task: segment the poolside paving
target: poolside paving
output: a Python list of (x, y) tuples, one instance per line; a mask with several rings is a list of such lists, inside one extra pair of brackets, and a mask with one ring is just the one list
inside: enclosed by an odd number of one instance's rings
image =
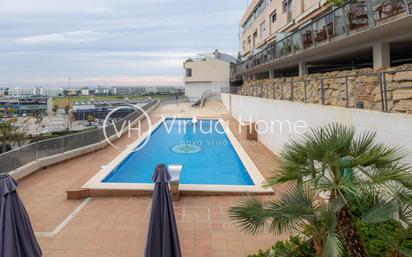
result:
[[(143, 256), (151, 202), (151, 197), (144, 196), (140, 197), (122, 197), (92, 198), (76, 216), (65, 225), (61, 231), (52, 237), (38, 237), (40, 244), (45, 257), (78, 257), (82, 256), (93, 257), (114, 256), (112, 257)], [(240, 231), (235, 224), (228, 218), (227, 210), (242, 199), (242, 196), (186, 196), (174, 204), (183, 253), (185, 257), (209, 256), (224, 257), (230, 256), (239, 257), (254, 253), (261, 249), (267, 249), (279, 239), (284, 239), (286, 235), (277, 236), (266, 233), (255, 236), (251, 236)], [(65, 190), (79, 188), (100, 170), (101, 165), (106, 164), (120, 152), (110, 146), (104, 149), (45, 168), (21, 181), (19, 187), (19, 192), (27, 208), (36, 232), (51, 232), (74, 210), (81, 204), (84, 200), (67, 200)], [(172, 116), (176, 114), (181, 117), (195, 115), (199, 117), (221, 117), (229, 121), (233, 132), (239, 138), (236, 128), (237, 122), (229, 116), (221, 103), (217, 101), (211, 101), (201, 110), (191, 108), (188, 104), (172, 104), (159, 107), (149, 115), (154, 123), (163, 115)], [(279, 159), (263, 145), (244, 143), (244, 147), (253, 161), (265, 177), (272, 175), (279, 167)], [(138, 137), (134, 135), (131, 139), (123, 137), (116, 141), (116, 145), (125, 146)], [(273, 188), (277, 194), (285, 189), (285, 186)], [(266, 201), (274, 196), (257, 196)]]

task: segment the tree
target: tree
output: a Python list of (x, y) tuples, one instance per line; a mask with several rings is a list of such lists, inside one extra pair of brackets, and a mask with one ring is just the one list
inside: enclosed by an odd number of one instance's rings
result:
[(344, 0), (328, 0), (327, 2), (333, 6), (338, 7), (342, 5), (347, 1)]
[(7, 111), (9, 114), (15, 114), (17, 110), (14, 108), (8, 108)]
[(88, 115), (87, 120), (89, 121), (87, 122), (92, 122), (96, 120), (96, 118), (92, 115)]
[(32, 113), (31, 112), (31, 116), (35, 119), (36, 128), (36, 132), (38, 131), (38, 127), (40, 123), (41, 123), (43, 118), (42, 117), (41, 113), (37, 111), (36, 111)]
[(2, 153), (6, 152), (7, 148), (7, 142), (17, 142), (19, 147), (21, 146), (21, 141), (22, 141), (27, 138), (25, 133), (18, 130), (17, 128), (13, 126), (11, 122), (7, 121), (8, 122), (1, 122), (0, 125), (0, 140), (2, 144)]
[(237, 220), (243, 229), (248, 232), (254, 234), (267, 230), (279, 234), (292, 231), (297, 231), (310, 237), (313, 241), (317, 256), (333, 257), (340, 256), (342, 245), (337, 234), (336, 227), (336, 213), (341, 208), (343, 203), (337, 201), (331, 204), (320, 198), (314, 191), (309, 188), (299, 187), (291, 187), (288, 191), (282, 194), (278, 200), (274, 200), (266, 203), (263, 203), (254, 198), (247, 198), (238, 207), (232, 207), (229, 212), (231, 218)]
[(6, 144), (10, 137), (10, 133), (12, 133), (13, 129), (13, 128), (10, 122), (0, 122), (0, 140), (2, 144), (2, 153), (6, 152), (7, 150)]
[(54, 104), (52, 109), (53, 113), (55, 113), (56, 115), (58, 108), (59, 110), (59, 105), (55, 104), (55, 106)]
[(9, 136), (9, 141), (14, 142), (16, 142), (17, 143), (20, 148), (21, 146), (21, 142), (27, 138), (27, 135), (23, 132), (18, 130), (14, 130)]
[(332, 124), (325, 127), (311, 130), (299, 141), (293, 140), (284, 147), (281, 155), (282, 165), (279, 173), (268, 180), (266, 186), (273, 186), (294, 181), (300, 187), (308, 187), (319, 196), (323, 196), (328, 203), (332, 205), (336, 202), (344, 203), (336, 213), (337, 230), (348, 252), (355, 257), (361, 257), (368, 256), (363, 242), (358, 232), (355, 222), (355, 216), (350, 204), (359, 199), (366, 199), (373, 196), (377, 199), (365, 215), (365, 221), (370, 222), (380, 222), (397, 216), (400, 221), (406, 223), (411, 220), (400, 214), (397, 210), (411, 210), (412, 197), (408, 190), (412, 189), (412, 179), (409, 166), (403, 163), (404, 156), (401, 150), (374, 142), (377, 134), (373, 132), (366, 132), (356, 136), (354, 128), (336, 124)]

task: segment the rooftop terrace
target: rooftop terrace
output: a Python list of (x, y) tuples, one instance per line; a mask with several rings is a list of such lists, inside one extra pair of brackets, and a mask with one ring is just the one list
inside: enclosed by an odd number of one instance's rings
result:
[[(67, 200), (65, 191), (79, 188), (99, 171), (102, 165), (108, 164), (120, 151), (108, 146), (98, 151), (88, 154), (48, 167), (22, 180), (18, 189), (31, 218), (34, 229), (38, 236), (39, 241), (45, 257), (65, 257), (142, 256), (144, 251), (151, 200), (150, 196), (134, 197), (113, 197), (103, 198), (95, 197), (82, 200)], [(287, 237), (267, 234), (252, 237), (239, 231), (235, 224), (229, 219), (227, 211), (230, 206), (242, 199), (242, 196), (227, 196), (184, 196), (174, 205), (180, 235), (182, 251), (185, 257), (198, 256), (234, 256), (238, 257), (253, 253), (260, 249), (265, 249), (274, 244), (275, 240)], [(231, 129), (238, 139), (236, 124), (219, 101), (213, 101), (202, 109), (194, 109), (188, 104), (173, 104), (163, 105), (154, 110), (150, 115), (153, 121), (159, 120), (162, 115), (166, 116), (175, 115), (184, 117), (194, 115), (198, 117), (221, 117), (226, 120), (230, 120)], [(246, 151), (265, 177), (275, 172), (279, 166), (279, 160), (271, 151), (261, 144), (243, 144)], [(124, 147), (138, 138), (122, 137), (117, 141), (117, 145)], [(285, 190), (282, 186), (274, 188), (275, 194)], [(258, 196), (258, 198), (269, 199), (274, 196)]]

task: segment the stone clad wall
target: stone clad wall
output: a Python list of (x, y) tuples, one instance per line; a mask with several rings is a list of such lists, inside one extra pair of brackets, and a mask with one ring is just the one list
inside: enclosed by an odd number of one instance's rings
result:
[[(355, 70), (337, 71), (326, 73), (320, 73), (307, 75), (303, 77), (293, 77), (269, 79), (246, 82), (246, 85), (241, 88), (240, 93), (243, 95), (258, 96), (267, 98), (303, 102), (305, 101), (305, 82), (306, 84), (306, 103), (322, 104), (322, 92), (321, 88), (323, 83), (324, 104), (334, 106), (356, 108), (356, 103), (361, 102), (366, 109), (382, 111), (382, 93), (387, 100), (387, 107), (389, 112), (407, 113), (412, 114), (412, 64), (406, 64), (404, 65), (390, 68), (383, 70), (376, 70), (369, 68)], [(381, 91), (381, 87), (386, 83), (386, 93)], [(386, 71), (383, 79), (381, 71)]]

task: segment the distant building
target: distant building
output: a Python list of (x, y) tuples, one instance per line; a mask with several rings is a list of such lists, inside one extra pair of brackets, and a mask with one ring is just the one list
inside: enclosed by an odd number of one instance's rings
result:
[(83, 96), (89, 96), (90, 94), (90, 90), (87, 88), (81, 88), (80, 90), (80, 94)]
[[(138, 104), (143, 105), (146, 103), (143, 101), (133, 101), (115, 100), (113, 101), (87, 101), (75, 102), (73, 106), (73, 113), (76, 120), (87, 120), (89, 115), (91, 115), (96, 118), (103, 119), (107, 116), (107, 114), (116, 108), (121, 106), (130, 105), (134, 105)], [(110, 118), (122, 118), (131, 113), (134, 109), (121, 109), (112, 114)]]
[(43, 115), (47, 115), (47, 114), (52, 112), (52, 99), (47, 97), (0, 97), (0, 112), (6, 111), (10, 109), (14, 109), (16, 115), (20, 116), (24, 116), (29, 115), (35, 112), (39, 112)]
[(168, 86), (162, 87), (158, 86), (160, 87), (155, 87), (155, 90), (157, 94), (175, 94), (177, 92), (177, 88)]
[(0, 97), (3, 96), (7, 95), (8, 93), (8, 89), (6, 88), (0, 88)]
[[(15, 97), (26, 96), (45, 96), (54, 97), (63, 95), (64, 91), (63, 88), (55, 88), (43, 87), (27, 88), (23, 88), (17, 87), (15, 88), (5, 89), (8, 93), (7, 95)], [(5, 95), (7, 94), (2, 94)]]
[(145, 95), (146, 93), (146, 88), (144, 87), (117, 87), (116, 90), (116, 95), (125, 96), (131, 95), (132, 96), (136, 96)]
[(34, 88), (24, 88), (16, 87), (14, 88), (9, 88), (8, 93), (9, 96), (17, 97), (24, 96), (35, 96), (36, 94), (36, 89)]
[(155, 94), (156, 92), (156, 87), (146, 87), (146, 93), (149, 94)]
[(53, 97), (62, 96), (64, 95), (64, 91), (63, 88), (55, 88), (41, 87), (40, 90), (40, 96), (46, 96)]
[(111, 90), (110, 88), (102, 87), (103, 86), (98, 86), (95, 90), (95, 95), (109, 95), (111, 94)]
[(201, 54), (195, 59), (189, 59), (184, 62), (185, 74), (184, 80), (185, 84), (185, 93), (188, 98), (200, 98), (203, 93), (210, 90), (220, 92), (222, 88), (229, 87), (231, 78), (233, 74), (234, 65), (237, 63), (237, 59), (227, 54), (221, 53), (217, 50), (211, 54)]
[(69, 90), (65, 90), (64, 93), (65, 95), (70, 96), (78, 96), (80, 94), (80, 90), (76, 89), (67, 89)]

